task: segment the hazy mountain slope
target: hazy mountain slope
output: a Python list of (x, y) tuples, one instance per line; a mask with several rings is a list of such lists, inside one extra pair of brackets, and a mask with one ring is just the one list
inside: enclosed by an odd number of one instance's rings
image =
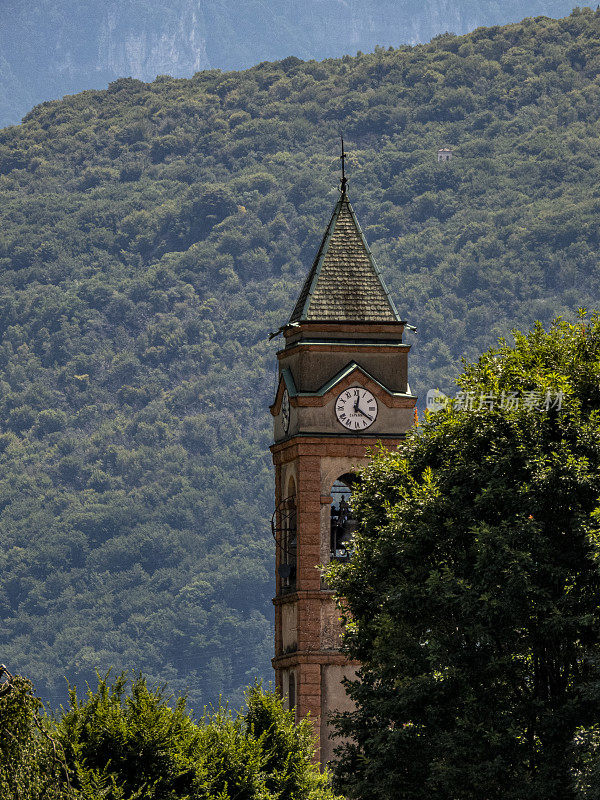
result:
[(73, 3), (66, 0), (6, 0), (0, 7), (0, 126), (17, 122), (34, 104), (85, 89), (105, 87), (113, 79), (128, 76), (150, 81), (161, 73), (185, 78), (204, 68), (241, 69), (257, 63), (293, 55), (309, 60), (373, 50), (376, 45), (393, 46), (423, 42), (442, 32), (464, 33), (482, 25), (502, 24), (529, 16), (544, 15), (558, 17), (572, 11), (572, 0), (441, 0), (270, 0), (237, 0), (233, 3), (222, 0), (107, 0), (88, 0), (84, 3)]
[[(235, 699), (254, 674), (270, 677), (273, 553), (269, 527), (273, 498), (270, 444), (276, 344), (266, 336), (288, 318), (337, 197), (340, 128), (347, 138), (351, 199), (401, 313), (420, 328), (409, 360), (411, 385), (421, 397), (429, 387), (449, 388), (461, 356), (474, 357), (511, 328), (600, 305), (600, 15), (586, 11), (557, 22), (545, 19), (438, 39), (428, 45), (312, 64), (291, 58), (235, 74), (201, 73), (191, 80), (163, 79), (149, 85), (130, 79), (38, 107), (18, 126), (0, 132), (0, 650), (3, 662), (32, 676), (45, 697), (64, 698), (64, 674), (80, 683), (111, 666), (139, 668), (179, 690), (189, 686), (196, 707), (222, 693)], [(448, 164), (436, 163), (437, 147), (452, 145), (457, 156)]]

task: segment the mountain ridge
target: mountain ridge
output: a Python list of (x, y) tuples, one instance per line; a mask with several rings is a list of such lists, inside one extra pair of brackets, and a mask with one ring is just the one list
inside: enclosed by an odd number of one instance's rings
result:
[(493, 0), (473, 1), (417, 0), (351, 0), (342, 3), (329, 0), (275, 0), (267, 5), (259, 0), (243, 0), (232, 6), (220, 0), (177, 0), (173, 2), (136, 0), (85, 3), (84, 7), (61, 0), (36, 0), (25, 5), (13, 0), (0, 9), (0, 126), (16, 123), (34, 104), (87, 89), (103, 88), (112, 81), (125, 76), (152, 82), (159, 73), (186, 78), (203, 69), (240, 70), (266, 60), (279, 60), (291, 55), (307, 60), (341, 56), (382, 47), (421, 43), (448, 30), (460, 35), (482, 25), (502, 24), (541, 14), (559, 17), (571, 11), (571, 0), (511, 0), (500, 5)]

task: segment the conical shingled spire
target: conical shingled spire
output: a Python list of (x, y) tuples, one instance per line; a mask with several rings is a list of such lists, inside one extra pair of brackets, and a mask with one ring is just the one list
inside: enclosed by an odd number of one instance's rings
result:
[(313, 265), (306, 280), (290, 319), (290, 323), (306, 321), (335, 322), (399, 322), (400, 318), (380, 275), (345, 191), (337, 203)]

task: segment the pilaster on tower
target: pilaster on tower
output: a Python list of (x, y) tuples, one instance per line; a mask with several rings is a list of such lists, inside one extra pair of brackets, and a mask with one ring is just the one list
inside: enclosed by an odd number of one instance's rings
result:
[(349, 662), (341, 651), (339, 614), (332, 591), (324, 583), (319, 565), (351, 557), (354, 522), (350, 505), (354, 470), (367, 463), (367, 450), (379, 442), (392, 449), (398, 445), (412, 424), (415, 399), (408, 382), (407, 358), (410, 347), (402, 340), (405, 322), (401, 319), (380, 274), (348, 198), (344, 174), (341, 193), (288, 323), (282, 328), (285, 344), (278, 354), (279, 384), (271, 411), (274, 418), (274, 443), (271, 448), (275, 467), (276, 507), (274, 522), (276, 545), (275, 651), (273, 662), (278, 686), (289, 708), (294, 708), (298, 719), (310, 715), (316, 734), (316, 759), (324, 764), (332, 758), (336, 743), (330, 739), (330, 713), (351, 708), (341, 680), (354, 674), (358, 664)]

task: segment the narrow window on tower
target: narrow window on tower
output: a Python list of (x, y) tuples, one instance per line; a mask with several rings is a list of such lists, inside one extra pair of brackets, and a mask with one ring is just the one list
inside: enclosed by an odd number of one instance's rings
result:
[(332, 499), (331, 510), (331, 551), (330, 556), (332, 560), (346, 560), (350, 558), (352, 551), (352, 545), (356, 522), (353, 516), (351, 504), (351, 488), (357, 477), (351, 474), (345, 474), (335, 481), (331, 490)]
[(289, 677), (288, 705), (289, 710), (295, 713), (296, 701), (296, 684), (295, 673), (290, 670)]
[(297, 560), (297, 514), (295, 492), (295, 483), (293, 478), (291, 478), (288, 487), (288, 496), (282, 514), (283, 515), (281, 561), (282, 567), (281, 571), (282, 581), (282, 586), (285, 591), (293, 591), (296, 586)]

